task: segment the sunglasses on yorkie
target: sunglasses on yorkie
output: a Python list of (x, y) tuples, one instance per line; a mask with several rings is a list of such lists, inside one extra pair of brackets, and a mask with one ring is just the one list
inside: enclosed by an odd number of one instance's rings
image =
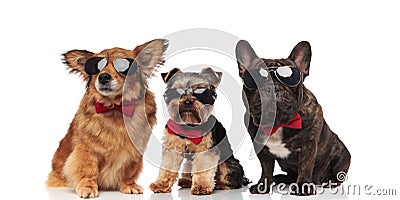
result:
[(192, 89), (192, 87), (189, 87), (189, 88), (185, 90), (180, 88), (172, 89), (167, 89), (163, 96), (164, 96), (164, 100), (168, 105), (170, 101), (171, 101), (176, 98), (181, 98), (185, 96), (190, 94), (203, 104), (208, 104), (213, 105), (217, 97), (217, 96), (216, 92), (212, 89), (216, 88), (214, 86), (210, 85), (210, 89), (206, 88), (200, 88)]
[[(124, 76), (131, 75), (136, 72), (137, 68), (137, 64), (135, 60), (130, 58), (116, 58), (113, 62), (113, 66), (116, 71), (120, 74)], [(89, 59), (88, 59), (85, 64), (85, 72), (89, 75), (93, 75), (97, 74), (106, 66), (108, 62), (106, 58), (102, 57), (94, 57)]]
[(287, 86), (291, 87), (295, 87), (301, 82), (303, 78), (303, 74), (302, 73), (297, 67), (291, 66), (284, 66), (282, 67), (273, 67), (266, 69), (263, 68), (259, 69), (250, 69), (245, 72), (242, 77), (245, 87), (249, 89), (254, 90), (261, 86), (269, 79), (273, 77), (275, 77), (278, 81)]

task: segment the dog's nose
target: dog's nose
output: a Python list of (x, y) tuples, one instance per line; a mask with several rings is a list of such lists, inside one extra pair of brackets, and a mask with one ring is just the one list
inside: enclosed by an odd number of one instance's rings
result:
[(112, 78), (111, 75), (108, 74), (108, 73), (104, 73), (100, 75), (99, 75), (98, 79), (101, 84), (106, 84), (110, 82)]
[(193, 102), (189, 100), (185, 100), (184, 103), (183, 102), (185, 108), (190, 108), (193, 104)]

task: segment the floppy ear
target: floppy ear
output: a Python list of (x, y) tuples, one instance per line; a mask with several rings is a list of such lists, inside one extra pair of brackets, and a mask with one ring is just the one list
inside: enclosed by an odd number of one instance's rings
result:
[(294, 61), (296, 65), (304, 75), (304, 76), (308, 76), (309, 74), (309, 70), (312, 53), (310, 44), (306, 41), (301, 41), (303, 42), (299, 42), (294, 48), (288, 58), (293, 61)]
[(152, 76), (156, 70), (157, 70), (160, 65), (163, 65), (164, 61), (164, 59), (163, 55), (168, 46), (168, 40), (162, 39), (157, 39), (150, 41), (138, 46), (133, 50), (136, 55), (135, 61), (136, 60), (138, 64), (140, 69), (147, 78)]
[(236, 51), (235, 49), (237, 62), (238, 63), (239, 73), (240, 77), (242, 77), (243, 73), (248, 69), (254, 66), (256, 62), (261, 60), (256, 54), (255, 52), (249, 43), (245, 40), (241, 40), (237, 43), (236, 47)]
[(201, 69), (200, 75), (201, 75), (206, 78), (209, 82), (209, 84), (213, 85), (213, 86), (217, 87), (221, 81), (223, 72), (215, 72), (212, 68), (208, 67)]
[(178, 72), (180, 72), (180, 69), (178, 68), (174, 68), (168, 72), (164, 73), (161, 73), (162, 78), (165, 83), (167, 83), (173, 76), (174, 75)]
[(85, 69), (85, 64), (88, 59), (94, 55), (94, 53), (84, 50), (72, 50), (63, 54), (64, 59), (63, 57), (64, 62), (69, 68), (70, 73), (79, 73), (84, 80), (86, 81), (89, 79), (89, 75), (86, 74)]

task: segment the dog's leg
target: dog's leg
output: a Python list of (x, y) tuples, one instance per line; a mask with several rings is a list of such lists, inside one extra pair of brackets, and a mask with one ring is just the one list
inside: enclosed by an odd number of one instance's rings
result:
[(345, 148), (340, 152), (342, 153), (339, 153), (337, 158), (331, 162), (328, 173), (327, 178), (328, 185), (324, 186), (327, 187), (336, 187), (341, 185), (347, 178), (347, 173), (350, 165), (351, 157), (350, 153), (347, 149), (347, 148), (343, 146)]
[(288, 166), (287, 159), (285, 158), (286, 159), (277, 158), (277, 161), (280, 167), (283, 172), (286, 172), (286, 174), (280, 174), (274, 175), (274, 179), (273, 179), (275, 184), (284, 184), (288, 185), (292, 183), (296, 183), (298, 175), (298, 169), (294, 169), (293, 167)]
[(280, 184), (282, 183), (288, 185), (292, 183), (295, 183), (297, 179), (297, 174), (291, 173), (289, 173), (285, 175), (283, 174), (278, 174), (274, 176), (274, 180), (275, 184)]
[(182, 149), (181, 151), (177, 151), (172, 149), (167, 148), (163, 148), (161, 165), (160, 168), (159, 174), (157, 180), (149, 186), (152, 191), (156, 193), (167, 193), (171, 192), (171, 189), (173, 185), (177, 179), (180, 166), (183, 160)]
[(195, 195), (206, 195), (211, 194), (215, 186), (214, 178), (216, 173), (219, 158), (219, 154), (215, 152), (211, 151), (207, 151), (195, 154), (193, 158), (192, 171), (192, 182), (191, 193)]
[(99, 173), (98, 160), (95, 154), (91, 152), (86, 148), (78, 146), (76, 146), (74, 150), (69, 157), (66, 162), (64, 169), (64, 173), (69, 183), (74, 186), (77, 193), (80, 197), (85, 198), (92, 198), (98, 196), (98, 187), (97, 180)]
[(127, 194), (141, 194), (143, 193), (143, 189), (140, 185), (136, 184), (136, 181), (142, 169), (143, 163), (143, 161), (141, 157), (137, 162), (133, 162), (126, 166), (122, 173), (123, 180), (119, 183), (120, 189), (121, 192)]
[(66, 179), (64, 175), (63, 174), (63, 169), (65, 165), (65, 163), (72, 151), (72, 145), (71, 143), (73, 134), (70, 130), (67, 135), (60, 141), (60, 144), (57, 150), (54, 155), (52, 162), (52, 171), (49, 173), (47, 183), (46, 181), (47, 186), (52, 187), (68, 187), (68, 184)]
[(306, 196), (315, 194), (316, 188), (315, 184), (313, 182), (313, 170), (316, 158), (316, 156), (317, 144), (313, 142), (314, 143), (304, 145), (303, 148), (299, 154), (299, 166), (298, 177), (296, 181), (297, 187), (297, 188), (292, 189), (293, 194), (301, 196)]
[(258, 182), (257, 184), (251, 186), (249, 190), (253, 194), (265, 194), (270, 192), (270, 187), (273, 182), (273, 174), (275, 163), (275, 158), (270, 154), (268, 149), (267, 147), (263, 147), (261, 151), (257, 154), (257, 156), (261, 164), (262, 170), (261, 177)]
[(192, 180), (191, 173), (190, 173), (192, 169), (192, 160), (187, 159), (185, 163), (184, 161), (183, 171), (181, 175), (182, 176), (178, 181), (178, 186), (182, 187), (183, 188), (190, 188), (192, 183)]
[[(302, 130), (288, 141), (287, 144), (291, 144), (293, 146), (290, 148), (299, 148), (299, 159), (298, 176), (296, 182), (296, 186), (291, 189), (292, 194), (302, 196), (314, 195), (316, 190), (316, 186), (313, 180), (313, 172), (316, 160), (317, 154), (319, 137), (321, 133), (322, 129), (322, 125), (323, 121), (314, 120), (311, 124), (313, 124), (313, 126), (302, 129)], [(304, 139), (307, 138), (307, 140)]]

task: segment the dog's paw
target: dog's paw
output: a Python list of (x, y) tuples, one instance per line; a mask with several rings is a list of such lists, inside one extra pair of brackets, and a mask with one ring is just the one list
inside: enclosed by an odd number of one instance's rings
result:
[(142, 186), (141, 186), (137, 184), (131, 184), (129, 185), (124, 185), (120, 187), (120, 191), (123, 193), (128, 194), (143, 194), (143, 190)]
[(228, 186), (225, 184), (220, 183), (216, 183), (215, 188), (217, 190), (226, 190), (235, 189)]
[(189, 179), (184, 178), (180, 178), (178, 181), (178, 186), (182, 187), (183, 188), (190, 188), (192, 184), (192, 181)]
[(297, 176), (286, 175), (282, 174), (279, 174), (274, 176), (274, 181), (276, 184), (280, 184), (283, 183), (289, 185), (287, 184), (295, 183), (297, 179)]
[(249, 189), (250, 193), (255, 194), (268, 194), (270, 191), (270, 187), (264, 183), (262, 182), (260, 182), (256, 184), (251, 186)]
[(297, 183), (296, 185), (292, 185), (291, 189), (290, 190), (292, 195), (303, 196), (315, 195), (316, 193), (316, 188), (315, 184), (311, 183)]
[(196, 195), (210, 195), (212, 193), (213, 189), (212, 187), (208, 187), (204, 185), (196, 185), (191, 188), (191, 194)]
[(154, 193), (170, 193), (172, 190), (172, 186), (170, 186), (168, 182), (153, 182), (155, 183), (151, 183), (149, 187)]
[(86, 178), (83, 178), (78, 184), (76, 188), (76, 191), (79, 197), (80, 196), (82, 198), (91, 198), (98, 197), (98, 186), (96, 182), (90, 179)]
[(180, 178), (178, 181), (178, 186), (182, 187), (183, 188), (188, 188), (192, 187), (192, 180), (184, 178)]

